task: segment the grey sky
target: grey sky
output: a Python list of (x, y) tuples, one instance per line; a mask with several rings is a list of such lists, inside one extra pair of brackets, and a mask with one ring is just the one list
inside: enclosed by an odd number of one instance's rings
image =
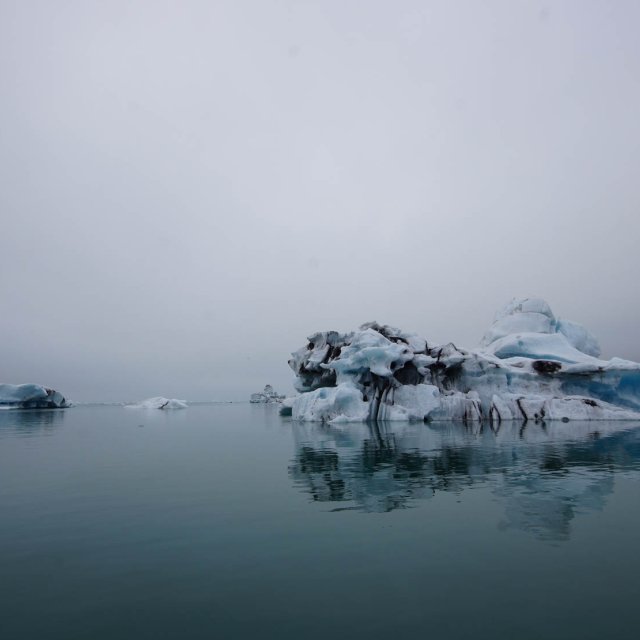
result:
[(241, 399), (267, 382), (289, 391), (288, 355), (314, 330), (347, 330), (373, 318), (419, 332), (431, 341), (475, 346), (497, 309), (514, 296), (537, 295), (547, 299), (557, 314), (585, 324), (599, 337), (605, 354), (640, 359), (638, 278), (640, 225), (640, 2), (370, 2), (175, 1), (121, 2), (0, 0), (0, 215), (0, 277), (1, 315), (0, 381), (45, 383), (78, 400), (119, 400), (161, 395), (191, 399)]

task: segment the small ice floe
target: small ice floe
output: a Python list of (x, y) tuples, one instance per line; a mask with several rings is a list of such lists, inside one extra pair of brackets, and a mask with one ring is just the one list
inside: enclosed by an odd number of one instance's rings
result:
[(137, 409), (159, 409), (163, 410), (180, 409), (186, 409), (188, 406), (185, 401), (177, 399), (170, 399), (163, 397), (153, 397), (135, 404), (125, 405), (126, 408)]

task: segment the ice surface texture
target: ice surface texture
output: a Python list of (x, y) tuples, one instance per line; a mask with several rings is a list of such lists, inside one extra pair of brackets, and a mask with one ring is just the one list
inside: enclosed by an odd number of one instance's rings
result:
[(70, 406), (68, 402), (63, 395), (56, 391), (36, 384), (22, 384), (18, 385), (6, 384), (0, 384), (0, 407), (5, 408), (62, 408)]
[(358, 331), (343, 334), (333, 331), (316, 333), (308, 338), (308, 344), (292, 354), (289, 364), (296, 374), (295, 386), (300, 395), (284, 403), (284, 411), (290, 411), (294, 419), (306, 421), (349, 422), (384, 420), (411, 420), (480, 422), (486, 420), (495, 425), (507, 420), (640, 420), (640, 364), (617, 358), (607, 361), (598, 359), (600, 348), (594, 336), (583, 327), (573, 322), (557, 318), (544, 300), (533, 298), (512, 300), (497, 316), (476, 350), (461, 350), (452, 343), (433, 347), (417, 335), (374, 322), (363, 325)]

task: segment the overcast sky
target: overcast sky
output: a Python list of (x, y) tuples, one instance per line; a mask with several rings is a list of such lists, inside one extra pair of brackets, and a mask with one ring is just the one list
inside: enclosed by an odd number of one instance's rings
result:
[(430, 341), (475, 346), (496, 310), (516, 295), (546, 297), (557, 315), (583, 323), (599, 337), (605, 354), (639, 359), (640, 123), (640, 1), (505, 2), (189, 0), (133, 2), (0, 0), (0, 340), (0, 381), (45, 383), (78, 400), (126, 400), (158, 395), (191, 399), (242, 399), (268, 382), (285, 391), (292, 389), (287, 357), (316, 329), (350, 330), (371, 319), (419, 332)]

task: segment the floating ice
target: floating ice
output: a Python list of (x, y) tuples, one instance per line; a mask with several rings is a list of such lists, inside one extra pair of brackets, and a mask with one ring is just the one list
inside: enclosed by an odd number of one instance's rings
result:
[(159, 409), (163, 410), (178, 409), (186, 409), (188, 405), (185, 401), (176, 399), (169, 399), (162, 397), (154, 397), (142, 401), (136, 404), (126, 405), (126, 408), (139, 409)]
[(0, 407), (7, 408), (62, 408), (70, 406), (64, 396), (57, 391), (35, 384), (22, 384), (18, 385), (6, 384), (0, 384)]
[(295, 386), (300, 395), (283, 406), (283, 413), (291, 412), (294, 419), (303, 421), (354, 422), (373, 420), (411, 420), (480, 422), (486, 420), (494, 424), (507, 420), (635, 420), (640, 418), (640, 364), (616, 358), (606, 361), (598, 359), (600, 348), (592, 334), (576, 323), (557, 318), (543, 299), (515, 299), (496, 315), (494, 322), (476, 350), (460, 350), (453, 343), (431, 347), (422, 337), (388, 326), (370, 322), (354, 332), (343, 334), (333, 331), (316, 333), (309, 338), (308, 344), (292, 354), (289, 364), (296, 374)]
[(278, 403), (283, 401), (286, 396), (280, 395), (274, 391), (273, 387), (269, 384), (267, 384), (262, 392), (251, 394), (250, 399), (250, 403)]

